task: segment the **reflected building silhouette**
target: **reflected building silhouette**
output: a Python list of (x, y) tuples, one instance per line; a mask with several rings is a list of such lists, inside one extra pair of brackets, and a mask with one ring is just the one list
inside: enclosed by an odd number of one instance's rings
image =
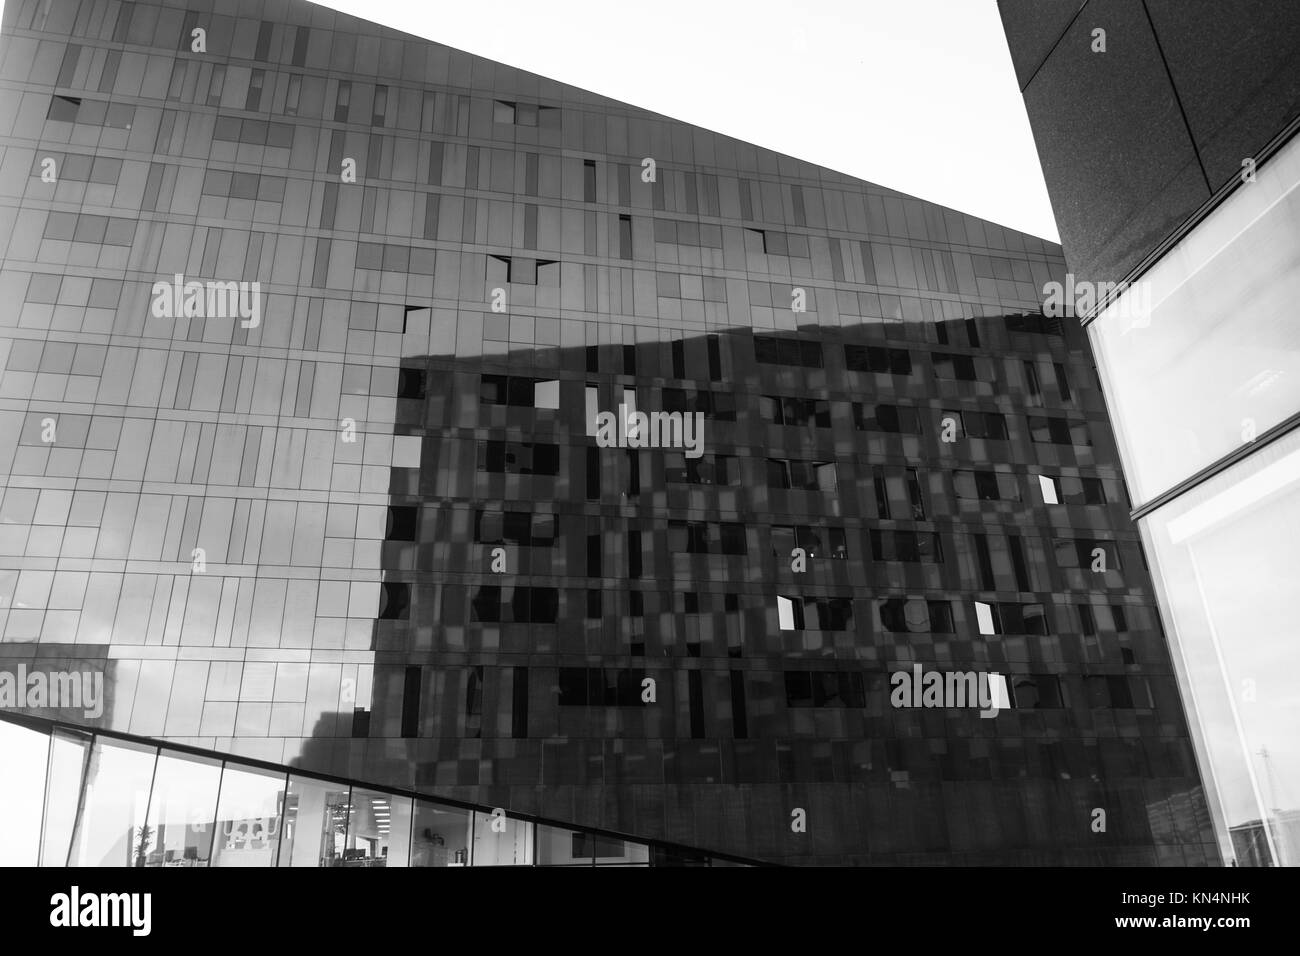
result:
[[(705, 862), (707, 850), (774, 862), (862, 864), (1207, 864), (1220, 858), (1200, 812), (1204, 797), (1088, 345), (1077, 325), (1040, 314), (1041, 289), (1065, 269), (1057, 245), (696, 127), (295, 0), (250, 13), (230, 0), (199, 5), (13, 0), (5, 6), (0, 66), (12, 123), (0, 140), (23, 169), (0, 200), (8, 230), (0, 281), (12, 317), (0, 326), (0, 660), (108, 664), (113, 697), (102, 728), (348, 779), (363, 845), (292, 842), (288, 859), (370, 866), (381, 858), (382, 805), (364, 786), (410, 789), (480, 807), (449, 820), (416, 800), (408, 850), (422, 859), (604, 863)], [(890, 674), (913, 667), (998, 675), (1000, 712), (991, 720), (964, 706), (892, 707)], [(151, 289), (175, 277), (259, 285), (260, 315), (158, 316)], [(225, 822), (280, 817), (285, 779), (251, 771)], [(597, 440), (599, 414), (644, 414), (659, 440)], [(703, 447), (674, 447), (662, 416), (701, 416)], [(315, 779), (288, 796), (326, 822), (335, 790)], [(488, 807), (551, 822), (493, 830)], [(215, 844), (214, 865), (246, 858), (242, 845)], [(202, 25), (209, 41), (200, 55), (183, 40)], [(595, 830), (673, 843), (626, 845)]]

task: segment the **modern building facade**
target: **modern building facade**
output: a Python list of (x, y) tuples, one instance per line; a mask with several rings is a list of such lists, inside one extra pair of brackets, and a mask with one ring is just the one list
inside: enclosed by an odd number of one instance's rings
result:
[(103, 713), (22, 698), (12, 707), (147, 739), (547, 821), (766, 862), (865, 864), (1215, 864), (1220, 858), (1087, 341), (1077, 324), (1043, 316), (1040, 289), (1065, 275), (1056, 245), (629, 106), (304, 3), (125, 4), (108, 0), (10, 0), (0, 47), (2, 314), (0, 564), (3, 668), (104, 674)]
[(1294, 616), (1300, 516), (1300, 349), (1294, 311), (1300, 288), (1300, 21), (1293, 5), (1233, 0), (1218, 3), (1157, 1), (1042, 4), (1001, 0), (1000, 7), (1070, 267), (1080, 281), (1114, 283), (1119, 290), (1079, 310), (1097, 356), (1139, 527), (1150, 559), (1223, 856), (1238, 865), (1300, 864), (1300, 707), (1293, 678), (1300, 666)]

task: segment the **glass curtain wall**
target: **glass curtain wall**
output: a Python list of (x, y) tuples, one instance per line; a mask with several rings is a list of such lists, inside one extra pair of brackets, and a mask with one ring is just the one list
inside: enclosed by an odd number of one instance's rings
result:
[(369, 867), (713, 865), (713, 857), (681, 848), (652, 845), (510, 816), (500, 809), (462, 808), (404, 794), (154, 744), (0, 716), (0, 751), (6, 754), (5, 776), (0, 781), (0, 814), (11, 823), (10, 838), (0, 842), (0, 866), (157, 867)]
[(1294, 313), (1300, 291), (1300, 140), (1294, 138), (1089, 325), (1164, 615), (1222, 851), (1236, 865), (1300, 865), (1300, 699), (1293, 680), (1300, 667), (1300, 644), (1295, 631), (1296, 569), (1300, 564), (1300, 334)]

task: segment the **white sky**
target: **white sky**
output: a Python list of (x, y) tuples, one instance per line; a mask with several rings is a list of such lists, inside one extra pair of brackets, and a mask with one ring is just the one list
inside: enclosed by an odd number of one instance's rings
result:
[(323, 5), (576, 86), (1055, 241), (1059, 239), (994, 0), (453, 0), (327, 0)]

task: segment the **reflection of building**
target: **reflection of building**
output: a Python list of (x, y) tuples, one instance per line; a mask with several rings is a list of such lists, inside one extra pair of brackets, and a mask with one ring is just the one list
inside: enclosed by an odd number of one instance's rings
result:
[[(3, 76), (17, 126), (4, 139), (12, 192), (0, 196), (7, 244), (0, 286), (15, 318), (2, 332), (0, 585), (5, 587), (0, 656), (28, 661), (89, 652), (112, 663), (108, 729), (261, 761), (258, 768), (170, 763), (176, 784), (235, 801), (215, 821), (281, 820), (275, 859), (305, 866), (394, 861), (395, 787), (570, 824), (561, 834), (449, 820), (408, 801), (408, 852), (430, 862), (552, 860), (698, 862), (707, 851), (784, 862), (1030, 864), (1216, 862), (1197, 774), (1083, 333), (1038, 314), (1038, 289), (1063, 271), (1058, 248), (1034, 238), (724, 137), (299, 2), (262, 21), (221, 0), (206, 12), (87, 0), (78, 7), (17, 1), (6, 6)], [(1007, 676), (1014, 707), (987, 721), (971, 710), (892, 710), (888, 673), (912, 665)], [(261, 317), (157, 317), (150, 291), (179, 274), (194, 281), (260, 283)], [(590, 432), (594, 417), (619, 410), (704, 417), (703, 447), (603, 447)], [(269, 861), (269, 824), (211, 841), (213, 864)], [(148, 761), (110, 752), (128, 781)], [(586, 832), (635, 834), (637, 849)], [(208, 48), (194, 54), (185, 38), (202, 27)], [(284, 784), (283, 766), (320, 775)]]
[(1294, 821), (1300, 809), (1300, 701), (1294, 689), (1300, 654), (1295, 628), (1300, 537), (1300, 344), (1294, 312), (1300, 289), (1300, 21), (1293, 5), (1246, 2), (1203, 4), (1161, 0), (1047, 5), (1020, 0), (1000, 0), (1002, 16), (1062, 235), (1068, 264), (1080, 281), (1119, 283), (1123, 292), (1079, 311), (1091, 339), (1117, 433), (1137, 519), (1152, 565), (1183, 698), (1187, 705), (1221, 852), (1239, 865), (1300, 864)]

